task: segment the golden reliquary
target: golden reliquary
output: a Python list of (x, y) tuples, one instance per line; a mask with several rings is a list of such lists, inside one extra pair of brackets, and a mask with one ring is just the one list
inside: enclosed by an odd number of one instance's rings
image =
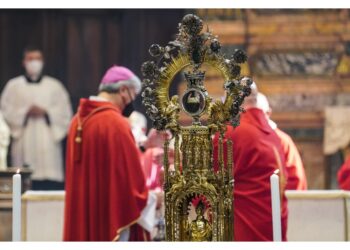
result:
[[(173, 136), (174, 144), (174, 166), (170, 167), (168, 156), (170, 139), (166, 141), (164, 146), (165, 200), (165, 224), (167, 241), (233, 241), (233, 211), (232, 142), (227, 140), (227, 159), (224, 159), (224, 141), (223, 136), (228, 122), (237, 127), (239, 120), (239, 115), (242, 110), (241, 105), (245, 97), (250, 94), (251, 79), (240, 77), (240, 64), (246, 62), (248, 56), (241, 50), (235, 50), (231, 58), (226, 59), (220, 51), (221, 47), (220, 42), (209, 30), (203, 31), (203, 23), (200, 18), (189, 13), (181, 21), (176, 39), (163, 47), (157, 44), (150, 45), (149, 53), (155, 60), (144, 62), (141, 69), (144, 77), (142, 96), (146, 111), (154, 126), (158, 130), (170, 130)], [(223, 88), (225, 92), (225, 101), (215, 100), (209, 96), (204, 84), (205, 74), (202, 65), (213, 67), (221, 73), (224, 79)], [(169, 98), (169, 86), (177, 73), (183, 73), (187, 83), (187, 88), (180, 98), (177, 94)], [(214, 171), (212, 137), (214, 133), (219, 133), (218, 160), (218, 167)], [(190, 126), (180, 126), (179, 121), (179, 114), (182, 110), (194, 120)], [(205, 114), (207, 119), (201, 119)]]

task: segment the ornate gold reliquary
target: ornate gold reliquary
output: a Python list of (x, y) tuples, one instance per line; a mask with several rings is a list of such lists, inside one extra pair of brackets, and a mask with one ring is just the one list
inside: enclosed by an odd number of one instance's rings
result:
[[(174, 146), (174, 164), (170, 165), (168, 156), (170, 139), (166, 141), (164, 146), (165, 206), (166, 241), (233, 241), (233, 212), (232, 141), (226, 141), (227, 159), (224, 159), (224, 135), (227, 123), (237, 126), (239, 122), (239, 115), (242, 110), (241, 105), (245, 97), (250, 94), (251, 79), (240, 77), (240, 64), (246, 62), (247, 58), (246, 54), (240, 50), (235, 50), (229, 60), (220, 52), (221, 46), (217, 38), (207, 29), (203, 32), (203, 23), (200, 18), (189, 13), (181, 21), (176, 39), (163, 47), (157, 44), (150, 45), (149, 53), (155, 60), (145, 62), (141, 69), (144, 77), (142, 97), (147, 114), (157, 130), (170, 130), (173, 136)], [(212, 67), (221, 72), (224, 79), (223, 88), (226, 100), (214, 100), (209, 95), (204, 85), (205, 73), (203, 66)], [(179, 73), (183, 73), (187, 83), (187, 90), (179, 96), (175, 95), (169, 98), (169, 88), (174, 78)], [(215, 133), (219, 133), (218, 156), (218, 165), (214, 171), (213, 154), (212, 137)], [(179, 121), (179, 115), (181, 111), (192, 117), (192, 124), (188, 126), (180, 126)]]

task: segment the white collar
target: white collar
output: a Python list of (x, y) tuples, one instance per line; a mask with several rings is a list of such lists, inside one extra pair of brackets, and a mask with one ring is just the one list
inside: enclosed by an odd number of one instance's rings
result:
[(99, 96), (91, 96), (90, 95), (89, 100), (93, 101), (106, 102), (106, 101), (109, 102), (107, 99)]
[(268, 122), (270, 126), (273, 130), (276, 130), (277, 128), (277, 124), (273, 121), (270, 119), (268, 119)]

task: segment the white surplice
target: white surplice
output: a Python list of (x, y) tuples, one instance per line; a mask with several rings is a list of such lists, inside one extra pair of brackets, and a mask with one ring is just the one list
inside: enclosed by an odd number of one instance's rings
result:
[(3, 115), (0, 111), (0, 170), (6, 170), (7, 166), (7, 156), (8, 148), (10, 141), (10, 130), (8, 126), (3, 117)]
[[(28, 83), (24, 76), (20, 76), (10, 80), (6, 85), (1, 96), (1, 109), (5, 119), (10, 127), (12, 139), (11, 152), (12, 166), (16, 167), (20, 167), (27, 163), (33, 171), (32, 180), (46, 180), (63, 181), (63, 159), (61, 142), (66, 135), (70, 121), (72, 117), (72, 109), (68, 93), (60, 81), (54, 78), (44, 75), (39, 83)], [(50, 124), (48, 124), (45, 118), (29, 118), (25, 124), (26, 114), (33, 105), (35, 105), (46, 110), (49, 118)]]

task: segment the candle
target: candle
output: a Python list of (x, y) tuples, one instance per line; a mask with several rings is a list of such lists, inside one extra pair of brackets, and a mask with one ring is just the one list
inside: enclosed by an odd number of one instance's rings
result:
[(270, 176), (271, 194), (272, 215), (273, 231), (273, 240), (276, 241), (281, 241), (281, 220), (280, 201), (279, 182), (279, 178), (277, 174), (278, 174), (279, 170), (277, 170)]
[(12, 203), (13, 204), (12, 211), (12, 240), (15, 241), (20, 241), (21, 239), (21, 176), (19, 173), (19, 169), (18, 169), (16, 174), (14, 175), (13, 176)]

